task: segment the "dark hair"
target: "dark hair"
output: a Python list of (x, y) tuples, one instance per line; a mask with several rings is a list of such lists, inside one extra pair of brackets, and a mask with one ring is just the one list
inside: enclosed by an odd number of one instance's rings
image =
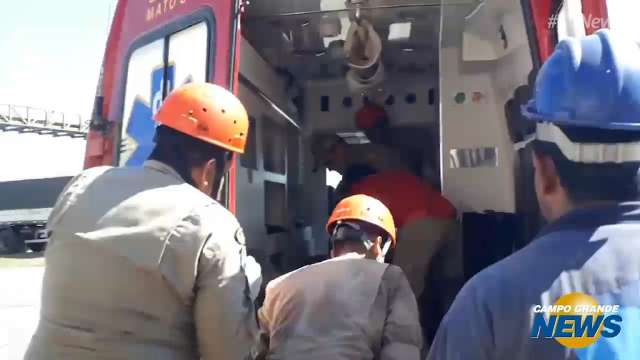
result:
[(156, 130), (155, 139), (156, 144), (149, 158), (150, 159), (160, 161), (172, 167), (188, 184), (195, 185), (191, 175), (191, 169), (195, 167), (201, 166), (212, 159), (216, 159), (216, 173), (220, 178), (223, 174), (228, 161), (230, 161), (232, 153), (224, 149), (187, 135), (165, 126), (158, 126)]
[(355, 247), (364, 249), (362, 250), (366, 250), (365, 244), (360, 238), (355, 236), (355, 234), (350, 235), (352, 236), (335, 239), (337, 238), (331, 237), (330, 241), (332, 248), (336, 253), (340, 253), (344, 252), (348, 248), (353, 248)]
[(365, 244), (362, 237), (363, 233), (374, 234), (383, 237), (383, 239), (387, 237), (386, 232), (381, 228), (375, 225), (359, 220), (352, 220), (353, 222), (357, 222), (361, 229), (356, 229), (343, 225), (337, 225), (338, 227), (345, 226), (345, 230), (339, 236), (333, 235), (331, 237), (331, 242), (335, 251), (341, 252), (344, 248), (354, 246), (364, 246)]
[[(573, 162), (567, 159), (555, 144), (535, 140), (532, 146), (537, 156), (551, 158), (555, 165), (561, 184), (567, 192), (570, 200), (575, 204), (580, 204), (595, 201), (610, 201), (621, 202), (637, 200), (639, 194), (638, 187), (638, 174), (639, 162), (618, 164), (619, 163), (588, 164)], [(640, 140), (640, 132), (559, 126), (561, 129), (572, 142), (581, 143), (626, 143)]]

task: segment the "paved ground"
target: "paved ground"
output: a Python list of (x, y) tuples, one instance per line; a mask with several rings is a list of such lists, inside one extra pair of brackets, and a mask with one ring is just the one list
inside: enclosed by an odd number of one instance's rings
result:
[(0, 360), (17, 360), (22, 359), (27, 346), (37, 325), (39, 315), (41, 283), (44, 270), (44, 262), (39, 254), (29, 254), (19, 257), (0, 257)]

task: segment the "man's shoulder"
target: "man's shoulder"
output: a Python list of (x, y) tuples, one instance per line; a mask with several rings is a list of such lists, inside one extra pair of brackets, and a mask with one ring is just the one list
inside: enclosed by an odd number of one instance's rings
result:
[(279, 276), (272, 280), (267, 283), (266, 288), (266, 292), (269, 298), (278, 297), (280, 296), (278, 295), (281, 291), (281, 289), (285, 288), (289, 290), (293, 287), (300, 285), (300, 281), (295, 279), (299, 274), (308, 271), (309, 267), (316, 265), (317, 264), (308, 265), (284, 274)]
[(392, 297), (402, 293), (413, 293), (409, 281), (404, 272), (401, 268), (396, 265), (390, 264), (380, 264), (380, 265), (385, 267), (380, 280), (380, 286), (379, 291), (387, 294)]
[(232, 213), (217, 201), (175, 175), (147, 167), (137, 167), (135, 168), (117, 168), (111, 171), (113, 177), (119, 177), (118, 183), (135, 183), (134, 187), (142, 188), (149, 198), (156, 199), (163, 208), (169, 206), (182, 222), (190, 222), (205, 234), (217, 232), (234, 231), (239, 227), (239, 223)]
[(107, 174), (115, 168), (108, 166), (100, 166), (86, 169), (82, 171), (71, 179), (65, 186), (61, 192), (58, 201), (59, 206), (63, 206), (78, 194), (83, 192), (93, 183), (98, 179), (108, 177)]
[(135, 178), (146, 177), (146, 180), (139, 180), (145, 183), (139, 185), (148, 189), (147, 191), (152, 192), (156, 198), (175, 203), (176, 207), (182, 207), (181, 212), (186, 212), (188, 217), (197, 217), (206, 218), (209, 222), (213, 218), (226, 222), (238, 223), (231, 212), (210, 196), (205, 194), (195, 187), (173, 174), (165, 171), (159, 171), (155, 168), (144, 166), (146, 167), (126, 168), (119, 168), (113, 172), (113, 176), (119, 176), (125, 178)]
[[(380, 274), (395, 279), (400, 279), (405, 276), (403, 272), (398, 266), (380, 263), (374, 260), (347, 257), (345, 258), (334, 258), (313, 264), (305, 266), (282, 275), (269, 282), (267, 288), (274, 291), (283, 286), (287, 288), (294, 287), (305, 282), (300, 279), (309, 278), (317, 282), (320, 281), (330, 282), (335, 281), (343, 281), (348, 275), (342, 271), (365, 271), (375, 268)], [(389, 271), (392, 266), (393, 270)]]
[(392, 283), (397, 285), (400, 281), (401, 282), (405, 280), (408, 281), (404, 272), (399, 266), (392, 264), (380, 264), (381, 266), (385, 266), (386, 268), (383, 275), (383, 281), (387, 280)]
[(76, 186), (89, 183), (102, 176), (104, 176), (116, 168), (109, 166), (99, 166), (90, 168), (84, 170), (77, 175), (69, 182), (68, 186), (72, 185)]
[(99, 166), (88, 168), (84, 170), (80, 173), (80, 176), (97, 176), (111, 170), (116, 169), (116, 168), (112, 166), (102, 165), (104, 166)]
[(224, 206), (214, 199), (208, 196), (196, 189), (188, 185), (190, 191), (192, 192), (191, 196), (196, 200), (196, 206), (194, 206), (194, 213), (210, 216), (210, 215), (214, 215), (233, 222), (237, 222), (235, 216)]
[(308, 265), (302, 267), (279, 276), (268, 283), (267, 288), (269, 290), (274, 291), (285, 284), (293, 283), (292, 284), (297, 283), (297, 278), (301, 276), (305, 276), (312, 272), (314, 272), (319, 269), (326, 267), (331, 260), (331, 259), (317, 263)]
[(236, 217), (226, 208), (216, 201), (202, 194), (206, 199), (201, 198), (197, 200), (188, 216), (189, 220), (195, 222), (200, 225), (201, 231), (205, 234), (215, 234), (217, 238), (222, 238), (232, 236), (235, 241), (241, 245), (245, 245), (245, 238), (241, 227)]

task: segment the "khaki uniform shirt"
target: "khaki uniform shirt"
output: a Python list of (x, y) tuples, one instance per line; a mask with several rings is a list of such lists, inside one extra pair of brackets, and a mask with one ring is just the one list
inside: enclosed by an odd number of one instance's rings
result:
[(310, 360), (345, 359), (419, 360), (422, 339), (416, 300), (404, 275), (399, 267), (365, 259), (355, 253), (343, 256), (305, 267), (276, 279), (269, 283), (264, 304), (259, 313), (262, 334), (255, 358), (286, 360), (306, 359)]
[(141, 168), (116, 168), (104, 167), (89, 169), (74, 179), (63, 192), (51, 214), (48, 225), (52, 233), (47, 251), (40, 322), (24, 359), (242, 359), (247, 355), (257, 330), (252, 299), (261, 282), (259, 266), (246, 253), (242, 231), (235, 217), (219, 204), (183, 181), (173, 169), (159, 162), (149, 161)]

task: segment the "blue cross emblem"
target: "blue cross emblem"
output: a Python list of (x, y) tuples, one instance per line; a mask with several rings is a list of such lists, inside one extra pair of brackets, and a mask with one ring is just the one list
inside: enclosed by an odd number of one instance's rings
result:
[[(125, 164), (127, 166), (141, 166), (151, 153), (154, 146), (153, 140), (156, 124), (154, 117), (161, 105), (163, 100), (163, 88), (165, 69), (164, 67), (160, 67), (153, 70), (151, 76), (151, 97), (151, 105), (144, 101), (140, 97), (136, 97), (130, 115), (128, 125), (126, 131), (127, 135), (135, 141), (136, 147), (132, 154)], [(175, 66), (172, 64), (166, 68), (167, 80), (167, 91), (171, 92), (174, 86)]]

